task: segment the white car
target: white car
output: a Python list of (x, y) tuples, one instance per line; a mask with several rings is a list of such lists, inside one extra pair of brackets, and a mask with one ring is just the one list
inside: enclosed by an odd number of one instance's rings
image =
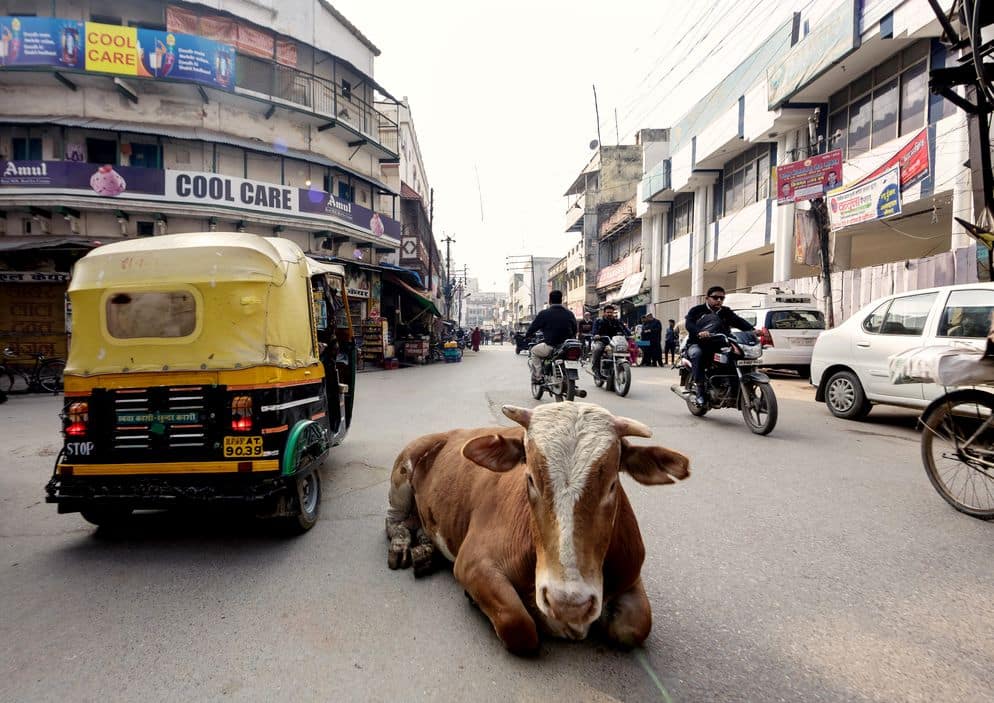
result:
[(761, 366), (766, 368), (793, 369), (804, 379), (809, 375), (812, 352), (817, 338), (825, 329), (824, 315), (815, 305), (810, 295), (776, 291), (767, 294), (753, 293), (733, 293), (726, 296), (725, 305), (756, 327), (763, 347)]
[(822, 333), (814, 348), (811, 364), (811, 382), (816, 388), (816, 400), (825, 402), (832, 415), (847, 419), (861, 419), (870, 411), (872, 404), (885, 404), (922, 409), (947, 390), (936, 384), (891, 384), (888, 357), (918, 347), (940, 345), (960, 346), (982, 350), (991, 327), (994, 310), (994, 283), (973, 283), (912, 291), (877, 299), (857, 312), (836, 328)]

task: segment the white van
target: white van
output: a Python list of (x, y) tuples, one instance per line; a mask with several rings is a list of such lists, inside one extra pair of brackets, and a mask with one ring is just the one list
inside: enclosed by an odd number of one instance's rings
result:
[(774, 289), (767, 293), (727, 293), (724, 305), (757, 328), (763, 348), (761, 363), (762, 367), (795, 370), (803, 378), (809, 377), (812, 352), (817, 338), (825, 329), (824, 316), (810, 295)]

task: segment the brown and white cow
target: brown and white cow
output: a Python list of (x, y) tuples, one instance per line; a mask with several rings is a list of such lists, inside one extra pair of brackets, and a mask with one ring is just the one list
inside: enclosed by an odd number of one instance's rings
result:
[[(616, 416), (593, 404), (565, 402), (538, 406), (532, 410), (504, 405), (502, 412), (521, 426), (455, 430), (421, 437), (407, 445), (396, 460), (391, 479), (389, 526), (421, 531), (454, 566), (454, 575), (491, 621), (498, 635), (510, 651), (523, 654), (538, 649), (538, 625), (554, 635), (582, 640), (599, 618), (608, 637), (623, 646), (641, 645), (651, 630), (651, 610), (640, 576), (645, 550), (636, 518), (618, 477), (621, 470), (645, 485), (669, 484), (689, 476), (688, 457), (659, 446), (636, 446), (623, 439), (627, 436), (650, 437), (652, 432), (638, 421)], [(409, 564), (409, 553), (402, 562), (390, 563), (393, 568)]]

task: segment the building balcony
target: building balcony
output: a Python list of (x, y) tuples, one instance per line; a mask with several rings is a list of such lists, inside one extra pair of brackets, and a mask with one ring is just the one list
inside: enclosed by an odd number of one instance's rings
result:
[(236, 74), (235, 93), (307, 114), (318, 119), (318, 131), (328, 131), (351, 147), (366, 147), (374, 151), (379, 159), (386, 161), (398, 159), (399, 143), (399, 130), (396, 122), (353, 93), (343, 94), (341, 87), (329, 80), (289, 67), (240, 55), (239, 70)]
[(586, 204), (586, 196), (582, 192), (569, 206), (565, 215), (565, 223), (564, 232), (580, 232), (583, 228), (583, 220)]

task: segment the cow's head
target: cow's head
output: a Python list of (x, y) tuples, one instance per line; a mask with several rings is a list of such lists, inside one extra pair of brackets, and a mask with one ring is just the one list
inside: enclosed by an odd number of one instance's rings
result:
[(503, 414), (526, 428), (523, 441), (499, 435), (486, 435), (470, 439), (462, 449), (463, 456), (490, 470), (503, 472), (525, 463), (523, 477), (531, 510), (536, 559), (536, 604), (545, 617), (563, 626), (565, 636), (584, 637), (591, 623), (600, 616), (603, 593), (603, 563), (611, 541), (618, 504), (619, 472), (625, 470), (638, 482), (648, 485), (672, 483), (689, 475), (687, 457), (663, 447), (630, 445), (624, 436), (650, 437), (652, 432), (640, 422), (610, 414), (607, 410), (593, 404), (564, 402), (539, 406), (532, 410), (504, 405)]

